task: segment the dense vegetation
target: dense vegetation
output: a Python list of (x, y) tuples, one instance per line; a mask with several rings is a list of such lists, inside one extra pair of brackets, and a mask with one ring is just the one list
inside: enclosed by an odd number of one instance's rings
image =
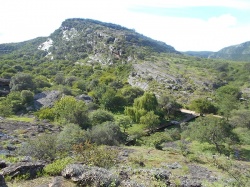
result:
[[(136, 33), (132, 30), (115, 25), (91, 20), (74, 19), (65, 21), (49, 38), (53, 40), (53, 45), (43, 50), (41, 44), (49, 40), (46, 38), (39, 38), (18, 44), (8, 44), (0, 45), (0, 78), (10, 79), (10, 94), (0, 97), (0, 116), (5, 117), (13, 115), (31, 115), (41, 120), (47, 120), (54, 124), (62, 127), (62, 131), (57, 135), (46, 134), (28, 141), (20, 146), (18, 154), (31, 156), (37, 159), (47, 160), (56, 165), (59, 159), (65, 164), (75, 162), (69, 158), (73, 154), (78, 155), (77, 160), (86, 164), (109, 168), (115, 164), (112, 160), (117, 156), (115, 151), (110, 154), (102, 154), (106, 148), (102, 145), (115, 146), (129, 144), (152, 147), (164, 151), (164, 143), (171, 142), (179, 142), (181, 153), (191, 161), (203, 162), (199, 154), (206, 151), (206, 158), (210, 158), (214, 154), (224, 155), (234, 160), (241, 160), (249, 161), (250, 141), (250, 113), (248, 100), (250, 96), (249, 63), (207, 59), (183, 56), (169, 46)], [(49, 107), (36, 108), (34, 97), (38, 92), (60, 90), (60, 98)], [(180, 112), (180, 107), (196, 111), (202, 116), (189, 123), (184, 123), (185, 115)], [(139, 74), (134, 64), (144, 67), (157, 66), (162, 70), (154, 74), (148, 69), (149, 73)], [(130, 85), (128, 81), (129, 76), (136, 77), (132, 74), (137, 74), (137, 80), (148, 83), (146, 89)], [(245, 179), (246, 174), (242, 173), (232, 185), (250, 184)], [(161, 74), (166, 74), (173, 79), (168, 84), (156, 78)], [(91, 96), (91, 102), (86, 102), (78, 98), (81, 94)], [(50, 166), (46, 166), (45, 173), (55, 176), (59, 171), (51, 171)], [(158, 132), (161, 126), (167, 126), (165, 130)], [(222, 162), (220, 167), (226, 167)], [(226, 171), (232, 170), (227, 167)]]

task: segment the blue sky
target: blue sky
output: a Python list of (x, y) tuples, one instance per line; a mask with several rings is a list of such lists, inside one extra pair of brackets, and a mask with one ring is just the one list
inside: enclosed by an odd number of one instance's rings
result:
[(0, 3), (0, 43), (19, 42), (34, 38), (40, 36), (48, 36), (61, 25), (62, 21), (68, 18), (87, 18), (114, 23), (136, 30), (138, 32), (171, 45), (180, 51), (185, 51), (189, 50), (198, 51), (217, 51), (224, 47), (241, 43), (246, 41), (250, 41), (250, 23), (248, 20), (250, 17), (250, 0), (7, 0)]

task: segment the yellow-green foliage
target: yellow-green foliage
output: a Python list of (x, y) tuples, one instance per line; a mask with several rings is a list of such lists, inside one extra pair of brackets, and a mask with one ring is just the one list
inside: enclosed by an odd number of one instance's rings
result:
[(56, 160), (53, 162), (45, 166), (44, 170), (44, 174), (53, 176), (58, 175), (60, 175), (62, 170), (69, 164), (73, 163), (75, 161), (72, 158), (68, 157), (65, 158)]
[(40, 119), (47, 119), (51, 121), (54, 121), (55, 117), (55, 115), (54, 108), (49, 108), (45, 107), (47, 108), (43, 108), (38, 111), (34, 113), (35, 115), (36, 116)]

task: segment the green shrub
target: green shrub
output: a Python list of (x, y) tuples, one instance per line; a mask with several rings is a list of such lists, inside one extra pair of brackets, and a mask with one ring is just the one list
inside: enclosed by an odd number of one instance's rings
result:
[(51, 134), (44, 134), (40, 136), (39, 136), (34, 139), (30, 139), (25, 143), (23, 143), (21, 147), (19, 148), (19, 152), (21, 155), (28, 156), (26, 155), (34, 157), (35, 159), (42, 160), (52, 160), (56, 158), (56, 136)]
[(72, 152), (73, 145), (78, 144), (82, 142), (85, 142), (86, 139), (84, 135), (85, 135), (84, 132), (85, 134), (84, 130), (82, 130), (80, 126), (75, 124), (67, 124), (59, 134), (57, 137), (57, 150), (62, 154), (68, 154), (71, 150)]
[(54, 121), (55, 117), (55, 113), (53, 108), (43, 108), (38, 111), (33, 114), (40, 119), (47, 119), (51, 121)]
[(90, 120), (93, 126), (102, 124), (103, 123), (109, 121), (114, 121), (114, 117), (112, 113), (105, 110), (99, 109), (95, 111), (93, 111), (90, 115)]
[(82, 101), (76, 100), (74, 97), (70, 96), (65, 96), (60, 99), (60, 100), (56, 102), (53, 108), (54, 108), (55, 116), (56, 120), (61, 123), (72, 123), (80, 125), (81, 127), (85, 129), (89, 127), (89, 120), (87, 112), (87, 108), (84, 102)]
[(85, 143), (79, 144), (74, 146), (75, 153), (78, 155), (79, 162), (80, 161), (87, 165), (92, 165), (105, 168), (109, 168), (115, 165), (118, 154), (118, 151), (114, 149), (103, 146), (98, 146), (95, 144), (91, 144), (90, 142), (86, 141)]
[(164, 132), (157, 132), (153, 134), (152, 135), (143, 137), (141, 138), (142, 140), (142, 144), (147, 145), (145, 146), (155, 147), (157, 149), (161, 149), (161, 145), (162, 143), (172, 141), (172, 138), (169, 136), (170, 135)]
[(73, 163), (75, 161), (72, 158), (68, 157), (65, 158), (56, 160), (53, 162), (49, 164), (44, 167), (44, 173), (48, 175), (53, 176), (60, 175), (62, 170), (69, 164)]
[(107, 122), (100, 125), (94, 126), (90, 132), (89, 135), (90, 140), (98, 145), (119, 145), (119, 144), (124, 142), (125, 138), (125, 136), (123, 132), (122, 134), (120, 127), (116, 124), (112, 122)]

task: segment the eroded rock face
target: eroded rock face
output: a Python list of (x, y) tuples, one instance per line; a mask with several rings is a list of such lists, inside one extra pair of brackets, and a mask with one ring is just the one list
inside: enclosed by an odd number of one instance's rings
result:
[(38, 172), (42, 170), (45, 165), (44, 163), (38, 162), (21, 162), (19, 163), (13, 164), (9, 166), (2, 169), (0, 174), (4, 176), (8, 176), (12, 178), (14, 178), (20, 175), (26, 175), (30, 177), (28, 178), (34, 178), (37, 174)]
[(103, 186), (108, 186), (112, 183), (118, 183), (119, 181), (118, 176), (115, 175), (111, 172), (103, 168), (95, 167), (90, 167), (85, 165), (77, 164), (71, 164), (67, 166), (66, 167), (62, 172), (62, 176), (75, 182), (80, 186), (94, 186), (98, 187)]

